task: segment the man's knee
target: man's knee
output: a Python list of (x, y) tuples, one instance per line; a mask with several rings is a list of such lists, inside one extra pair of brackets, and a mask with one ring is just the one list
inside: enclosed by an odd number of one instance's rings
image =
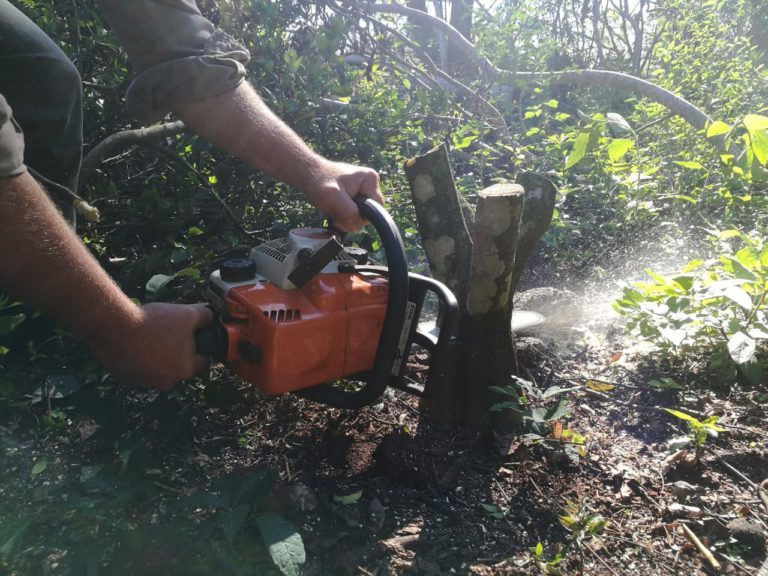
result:
[(63, 52), (58, 52), (45, 55), (45, 63), (43, 67), (44, 74), (47, 79), (47, 84), (53, 98), (60, 99), (69, 103), (71, 108), (75, 106), (79, 107), (82, 100), (82, 95), (81, 78), (79, 72), (76, 67)]

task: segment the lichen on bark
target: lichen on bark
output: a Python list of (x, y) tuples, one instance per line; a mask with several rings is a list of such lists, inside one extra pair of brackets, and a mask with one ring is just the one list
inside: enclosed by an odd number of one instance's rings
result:
[(427, 202), (435, 197), (436, 193), (434, 182), (431, 176), (424, 174), (418, 174), (414, 180), (413, 187), (413, 195), (421, 202)]
[(441, 236), (434, 240), (427, 240), (425, 243), (425, 250), (430, 261), (432, 262), (436, 269), (435, 271), (442, 276), (446, 275), (449, 269), (449, 264), (448, 259), (455, 256), (455, 243), (454, 239), (447, 236)]

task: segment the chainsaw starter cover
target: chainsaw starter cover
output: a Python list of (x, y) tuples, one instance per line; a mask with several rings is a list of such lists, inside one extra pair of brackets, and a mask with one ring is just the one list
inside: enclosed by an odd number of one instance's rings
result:
[[(243, 377), (269, 393), (277, 394), (296, 390), (366, 372), (372, 368), (386, 311), (389, 280), (380, 274), (352, 272), (347, 273), (322, 273), (315, 276), (299, 289), (285, 290), (270, 282), (258, 280), (233, 286), (226, 291), (221, 312), (228, 320), (225, 324), (228, 335), (227, 362)], [(259, 349), (262, 353), (254, 358), (254, 349)]]

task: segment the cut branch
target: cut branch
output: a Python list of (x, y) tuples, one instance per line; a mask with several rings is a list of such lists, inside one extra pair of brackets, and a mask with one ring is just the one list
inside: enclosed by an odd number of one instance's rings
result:
[(476, 213), (475, 241), (473, 247), (467, 301), (469, 348), (467, 381), (473, 383), (473, 392), (467, 399), (467, 422), (475, 426), (487, 422), (490, 416), (489, 410), (496, 397), (490, 386), (508, 386), (514, 368), (512, 351), (513, 343), (510, 327), (512, 308), (511, 282), (523, 205), (524, 188), (517, 184), (498, 184), (479, 192)]
[(459, 193), (456, 188), (451, 171), (447, 148), (444, 144), (433, 149), (424, 155), (409, 159), (404, 166), (412, 194), (419, 229), (421, 233), (425, 251), (434, 277), (447, 285), (454, 293), (460, 303), (464, 304), (469, 274), (469, 265), (473, 243), (465, 219)]
[(131, 146), (149, 143), (157, 140), (184, 132), (187, 128), (182, 121), (171, 122), (138, 129), (125, 130), (111, 135), (100, 142), (84, 157), (81, 168), (79, 185), (81, 189), (95, 171), (105, 159)]
[(523, 186), (525, 192), (522, 212), (520, 229), (515, 256), (514, 268), (511, 281), (510, 292), (513, 297), (528, 260), (549, 227), (553, 213), (558, 189), (547, 179), (534, 173), (520, 173), (517, 178), (517, 183)]

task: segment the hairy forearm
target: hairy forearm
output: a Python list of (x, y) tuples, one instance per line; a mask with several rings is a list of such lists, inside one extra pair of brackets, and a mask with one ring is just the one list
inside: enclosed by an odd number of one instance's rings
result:
[(325, 160), (310, 149), (296, 133), (277, 117), (261, 99), (251, 85), (244, 82), (234, 90), (196, 103), (175, 106), (174, 111), (193, 131), (252, 166), (304, 191), (310, 187), (317, 171)]
[(279, 119), (264, 103), (249, 84), (243, 83), (230, 92), (191, 104), (174, 105), (174, 112), (195, 132), (243, 160), (253, 167), (263, 171), (299, 189), (310, 203), (327, 214), (339, 228), (349, 231), (358, 231), (364, 223), (352, 199), (359, 194), (370, 197), (383, 204), (378, 175), (371, 169), (331, 161), (313, 152), (298, 135)]
[(31, 305), (56, 319), (72, 331), (87, 338), (97, 338), (104, 329), (105, 318), (113, 318), (116, 324), (130, 324), (140, 322), (141, 310), (119, 289), (60, 216), (45, 193), (31, 176), (23, 174), (12, 178), (0, 179), (0, 274), (0, 290)]
[(101, 267), (62, 218), (35, 180), (27, 174), (0, 180), (0, 290), (34, 307), (52, 317), (73, 332), (85, 338), (97, 360), (114, 374), (127, 381), (165, 390), (169, 389), (180, 380), (190, 377), (205, 365), (205, 359), (196, 354), (193, 333), (212, 321), (211, 311), (202, 306), (156, 303), (140, 307), (132, 302)]

